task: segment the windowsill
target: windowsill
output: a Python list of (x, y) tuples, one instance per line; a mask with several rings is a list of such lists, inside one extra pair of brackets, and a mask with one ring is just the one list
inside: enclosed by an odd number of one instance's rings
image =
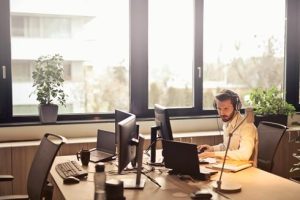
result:
[[(187, 132), (177, 133), (173, 133), (173, 137), (176, 139), (177, 138), (182, 138), (201, 137), (206, 137), (221, 136), (219, 135), (223, 134), (218, 131), (203, 131), (198, 132)], [(19, 147), (33, 146), (37, 146), (40, 144), (40, 140), (32, 140), (28, 141), (18, 141), (4, 142), (0, 142), (0, 148)], [(71, 144), (90, 143), (94, 143), (98, 140), (97, 139), (96, 137), (82, 137), (78, 138), (67, 138), (67, 143), (65, 144)], [(150, 140), (150, 135), (145, 135), (145, 139), (148, 140)]]
[(105, 120), (101, 119), (103, 120), (81, 120), (63, 121), (58, 121), (54, 123), (50, 123), (32, 122), (25, 122), (7, 123), (0, 123), (0, 127), (10, 127), (27, 126), (47, 126), (60, 125), (77, 124), (81, 124), (98, 123), (110, 123), (115, 121), (113, 119), (109, 119)]
[[(115, 125), (114, 120), (110, 119), (103, 120), (94, 120), (86, 121), (88, 120), (78, 121), (59, 121), (55, 123), (51, 124), (43, 124), (39, 122), (11, 123), (0, 124), (0, 142), (29, 141), (38, 140), (43, 137), (44, 134), (48, 132), (58, 134), (63, 136), (67, 138), (78, 138), (95, 137), (98, 129), (101, 129), (109, 131), (115, 131)], [(195, 117), (192, 117), (184, 117), (180, 118), (178, 117), (170, 119), (173, 134), (182, 133), (188, 133), (214, 131), (219, 129), (216, 122), (216, 118), (199, 116)], [(150, 135), (151, 127), (155, 126), (155, 122), (153, 118), (143, 118), (141, 119), (137, 119), (137, 122), (140, 126), (140, 133), (146, 136)]]
[[(42, 123), (38, 121), (34, 122), (18, 122), (4, 123), (0, 123), (0, 127), (10, 127), (29, 126), (44, 126), (63, 125), (78, 124), (82, 124), (101, 123), (114, 123), (115, 120), (113, 119), (94, 119), (92, 120), (72, 120), (58, 121), (54, 123)], [(183, 120), (198, 119), (202, 119), (215, 118), (218, 116), (214, 115), (206, 115), (204, 116), (190, 116), (174, 117), (170, 117), (170, 120)], [(138, 117), (137, 122), (142, 121), (152, 121), (155, 119), (151, 118), (139, 118)]]

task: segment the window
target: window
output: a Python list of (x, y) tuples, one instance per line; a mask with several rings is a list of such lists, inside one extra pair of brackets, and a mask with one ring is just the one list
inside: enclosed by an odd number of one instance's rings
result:
[(25, 28), (24, 22), (25, 24), (24, 19), (24, 17), (16, 16), (11, 16), (11, 22), (12, 26), (11, 24), (12, 29), (11, 27), (12, 36), (16, 37), (20, 36), (18, 37), (24, 37), (25, 35), (24, 30), (25, 30), (24, 26)]
[(193, 0), (151, 0), (149, 3), (149, 69), (148, 89), (149, 93), (149, 108), (153, 108), (154, 104), (157, 103), (170, 107), (194, 107), (193, 90), (193, 50), (194, 22), (193, 18), (194, 8)]
[[(65, 79), (64, 87), (68, 95), (67, 102), (67, 108), (60, 108), (59, 113), (73, 114), (100, 113), (113, 112), (115, 108), (129, 110), (129, 10), (129, 5), (128, 1), (118, 0), (93, 1), (85, 2), (79, 0), (72, 2), (72, 5), (68, 5), (68, 9), (59, 10), (53, 10), (57, 3), (56, 1), (43, 0), (44, 4), (36, 5), (34, 0), (27, 0), (26, 5), (16, 0), (10, 0), (12, 28), (11, 26), (12, 38), (11, 36), (12, 56), (13, 116), (28, 114), (37, 115), (37, 111), (35, 95), (28, 96), (33, 90), (31, 76), (33, 63), (39, 56), (58, 53), (63, 55)], [(87, 13), (78, 12), (81, 9), (90, 11)], [(35, 9), (41, 10), (38, 15)], [(63, 5), (69, 1), (62, 1)], [(19, 60), (25, 60), (21, 63)]]
[(30, 61), (22, 60), (14, 60), (12, 63), (12, 72), (13, 82), (21, 82), (19, 83), (25, 82), (29, 82), (31, 78), (31, 72), (32, 74), (31, 68), (32, 66)]
[(300, 47), (299, 43), (300, 39), (300, 1), (293, 0), (289, 0), (287, 7), (287, 29), (286, 52), (286, 83), (287, 87), (286, 88), (287, 92), (286, 93), (286, 97), (287, 101), (295, 106), (298, 111), (300, 110), (300, 82)]
[(216, 0), (210, 0), (204, 2), (204, 46), (203, 50), (204, 54), (203, 63), (204, 72), (203, 89), (203, 100), (205, 109), (212, 109), (211, 102), (218, 91), (223, 88), (232, 89), (241, 95), (243, 101), (252, 88), (258, 87), (267, 88), (274, 86), (283, 90), (284, 82), (285, 34), (285, 0), (245, 0), (247, 1), (233, 0), (220, 1)]
[(286, 89), (286, 99), (299, 107), (299, 66), (300, 45), (296, 41), (300, 41), (300, 3), (296, 0), (227, 0), (223, 1), (211, 0), (105, 0), (74, 0), (71, 5), (69, 0), (60, 0), (57, 8), (57, 0), (28, 0), (25, 5), (19, 0), (2, 0), (0, 10), (0, 64), (1, 68), (0, 79), (0, 122), (37, 121), (37, 103), (34, 96), (29, 97), (32, 89), (31, 73), (34, 66), (32, 62), (42, 55), (58, 53), (64, 56), (65, 82), (64, 86), (68, 95), (67, 106), (59, 109), (59, 120), (77, 120), (111, 118), (115, 108), (131, 111), (139, 117), (153, 117), (153, 104), (158, 103), (170, 107), (170, 116), (187, 116), (217, 114), (212, 109), (212, 101), (215, 94), (222, 88), (232, 89), (240, 94), (244, 103), (251, 88), (276, 86), (281, 89)]
[(71, 19), (67, 17), (41, 17), (40, 22), (41, 20), (42, 30), (42, 34), (43, 38), (67, 38), (71, 38), (71, 27), (72, 19)]

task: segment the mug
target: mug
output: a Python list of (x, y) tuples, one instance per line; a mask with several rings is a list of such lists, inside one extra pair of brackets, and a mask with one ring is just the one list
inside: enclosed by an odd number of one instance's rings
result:
[(81, 161), (82, 165), (87, 166), (89, 164), (90, 158), (90, 151), (86, 149), (82, 149), (82, 150), (76, 153), (76, 155), (79, 162), (79, 158)]

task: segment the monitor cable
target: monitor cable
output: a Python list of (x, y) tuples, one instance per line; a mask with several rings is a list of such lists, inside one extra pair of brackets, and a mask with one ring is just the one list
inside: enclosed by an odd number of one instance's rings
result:
[(144, 172), (142, 171), (141, 173), (148, 178), (148, 179), (159, 187), (161, 187), (161, 186), (155, 179), (148, 175)]
[(150, 156), (149, 152), (151, 148), (153, 144), (154, 146), (154, 142), (155, 144), (160, 138), (161, 140), (161, 137), (157, 137), (157, 140), (151, 142), (151, 143), (147, 148), (144, 153), (145, 154), (150, 157), (151, 155)]

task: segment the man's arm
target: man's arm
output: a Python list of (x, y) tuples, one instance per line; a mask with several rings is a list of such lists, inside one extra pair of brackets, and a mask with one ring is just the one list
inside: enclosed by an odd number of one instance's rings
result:
[[(255, 142), (257, 134), (257, 130), (254, 124), (251, 124), (247, 123), (241, 127), (239, 131), (240, 137), (240, 141), (239, 148), (236, 150), (229, 150), (227, 155), (228, 157), (229, 158), (235, 160), (248, 160), (250, 159), (255, 147)], [(219, 151), (215, 152), (216, 157), (217, 156), (222, 156), (224, 157), (225, 152), (223, 151)]]

